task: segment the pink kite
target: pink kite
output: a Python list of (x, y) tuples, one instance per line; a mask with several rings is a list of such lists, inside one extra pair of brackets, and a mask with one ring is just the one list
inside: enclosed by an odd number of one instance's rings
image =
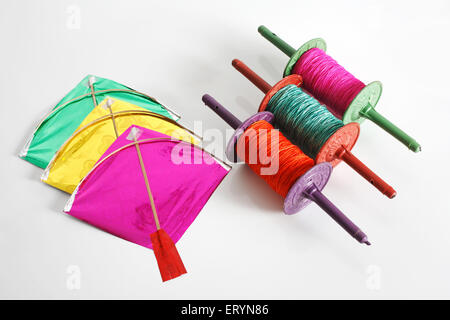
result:
[[(176, 243), (195, 219), (214, 191), (229, 171), (230, 167), (195, 145), (177, 140), (161, 133), (137, 126), (131, 126), (113, 143), (84, 179), (80, 183), (65, 206), (65, 212), (96, 227), (122, 238), (151, 249), (155, 243), (153, 238), (158, 236), (162, 242), (165, 235), (156, 232), (163, 231)], [(155, 250), (163, 281), (168, 280), (177, 276), (163, 275), (159, 258)], [(134, 140), (129, 138), (137, 132)]]

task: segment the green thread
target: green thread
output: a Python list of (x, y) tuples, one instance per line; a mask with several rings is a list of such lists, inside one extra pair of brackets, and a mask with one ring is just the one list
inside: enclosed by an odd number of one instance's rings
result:
[(283, 132), (287, 136), (307, 155), (314, 159), (317, 155), (324, 144), (337, 130), (344, 126), (343, 122), (330, 113), (327, 108), (314, 98), (306, 93), (300, 88), (293, 85), (288, 85), (277, 92), (268, 103), (267, 110), (273, 113), (275, 117), (277, 127), (281, 128)]

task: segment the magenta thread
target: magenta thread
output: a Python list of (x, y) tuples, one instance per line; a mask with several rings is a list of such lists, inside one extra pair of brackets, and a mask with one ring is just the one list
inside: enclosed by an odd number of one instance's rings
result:
[(293, 72), (302, 75), (304, 80), (303, 85), (306, 89), (322, 102), (331, 108), (333, 108), (333, 112), (340, 118), (342, 118), (347, 108), (356, 96), (366, 85), (359, 80), (341, 66), (332, 58), (319, 48), (312, 48), (302, 55), (295, 65)]

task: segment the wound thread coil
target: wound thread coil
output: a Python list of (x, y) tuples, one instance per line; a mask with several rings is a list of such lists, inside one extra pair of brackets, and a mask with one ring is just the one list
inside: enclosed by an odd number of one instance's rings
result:
[(310, 40), (296, 50), (265, 26), (259, 26), (258, 32), (287, 55), (289, 60), (284, 71), (284, 77), (294, 74), (303, 75), (305, 88), (329, 107), (330, 111), (346, 124), (353, 122), (363, 123), (364, 119), (369, 119), (410, 149), (415, 152), (421, 151), (421, 145), (413, 138), (375, 110), (382, 91), (381, 82), (375, 81), (366, 85), (355, 77), (332, 58), (325, 53), (326, 47), (325, 41), (320, 38)]
[(336, 131), (345, 125), (330, 113), (325, 106), (321, 105), (318, 101), (294, 85), (288, 85), (277, 92), (269, 102), (267, 110), (274, 113), (277, 123), (294, 143), (300, 146), (303, 151), (310, 157), (315, 158), (319, 152), (321, 148)]
[[(292, 185), (310, 169), (314, 166), (314, 160), (309, 157), (293, 144), (281, 133), (266, 121), (261, 120), (252, 124), (239, 139), (237, 145), (237, 153), (240, 158), (274, 190), (284, 198), (286, 197)], [(278, 169), (276, 173), (272, 174), (261, 174), (263, 168), (271, 165), (278, 162)], [(273, 147), (276, 143), (275, 153)]]
[(345, 112), (350, 104), (366, 85), (354, 76), (338, 63), (323, 50), (319, 48), (312, 48), (304, 53), (297, 62), (294, 67), (293, 72), (297, 74), (301, 74), (304, 81), (302, 86), (318, 99), (331, 108), (338, 118), (342, 119)]

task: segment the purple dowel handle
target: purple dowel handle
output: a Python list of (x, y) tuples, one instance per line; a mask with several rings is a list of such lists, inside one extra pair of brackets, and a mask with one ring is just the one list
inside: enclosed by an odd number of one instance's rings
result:
[(214, 98), (207, 94), (205, 94), (202, 98), (203, 102), (212, 110), (217, 114), (234, 129), (236, 129), (243, 123), (217, 101)]
[(346, 216), (313, 184), (309, 189), (304, 191), (304, 192), (308, 198), (315, 202), (332, 218), (344, 229), (353, 237), (358, 241), (365, 244), (370, 245), (370, 243), (365, 233), (357, 226)]

